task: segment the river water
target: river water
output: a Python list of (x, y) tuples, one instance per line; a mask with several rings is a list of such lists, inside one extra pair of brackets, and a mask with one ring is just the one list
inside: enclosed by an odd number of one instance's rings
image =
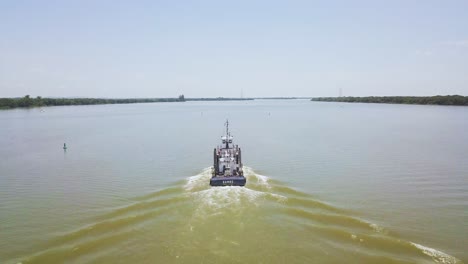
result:
[[(235, 102), (200, 102), (54, 107), (0, 111), (0, 263), (394, 263), (467, 263), (468, 256), (468, 107), (327, 103), (304, 100), (256, 100)], [(208, 187), (213, 151), (222, 134), (226, 117), (230, 120), (232, 136), (242, 149), (247, 178), (246, 187)], [(64, 141), (69, 148), (62, 150)]]

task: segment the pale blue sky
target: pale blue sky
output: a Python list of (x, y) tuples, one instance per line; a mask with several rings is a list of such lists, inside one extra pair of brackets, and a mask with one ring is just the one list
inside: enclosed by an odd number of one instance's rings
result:
[(38, 96), (135, 97), (173, 97), (183, 93), (188, 97), (239, 97), (242, 89), (245, 97), (270, 96), (337, 96), (340, 87), (345, 95), (355, 96), (460, 94), (468, 96), (468, 1), (376, 1), (121, 1), (46, 1), (0, 0), (0, 97), (22, 96), (26, 94)]

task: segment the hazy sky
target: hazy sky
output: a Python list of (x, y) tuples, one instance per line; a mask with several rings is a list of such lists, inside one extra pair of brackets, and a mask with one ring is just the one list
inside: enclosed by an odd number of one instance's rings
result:
[(393, 0), (389, 1), (219, 1), (106, 1), (102, 0), (72, 1), (0, 0), (0, 97), (23, 96), (27, 94), (34, 96), (139, 97), (174, 97), (183, 93), (187, 97), (239, 97), (242, 89), (245, 97), (266, 96), (338, 96), (340, 87), (345, 95), (354, 96), (462, 94), (468, 96), (468, 1)]

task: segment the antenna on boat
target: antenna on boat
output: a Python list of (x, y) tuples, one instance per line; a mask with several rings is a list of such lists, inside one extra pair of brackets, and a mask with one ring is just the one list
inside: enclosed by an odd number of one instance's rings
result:
[(227, 118), (225, 125), (226, 125), (226, 136), (228, 136), (229, 132), (228, 128), (229, 126), (229, 122)]
[(226, 141), (226, 149), (229, 148), (229, 122), (227, 118), (225, 125), (226, 125), (226, 137), (225, 135)]

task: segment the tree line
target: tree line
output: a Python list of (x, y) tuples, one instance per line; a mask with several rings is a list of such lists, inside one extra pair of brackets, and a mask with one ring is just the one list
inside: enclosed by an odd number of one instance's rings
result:
[(0, 98), (0, 109), (8, 109), (22, 107), (33, 107), (52, 106), (75, 105), (86, 105), (109, 104), (118, 104), (141, 103), (164, 102), (184, 102), (185, 100), (184, 95), (181, 95), (177, 98), (140, 98), (118, 99), (92, 98), (43, 98), (39, 96), (34, 98), (28, 95), (18, 98)]
[(438, 95), (436, 96), (388, 96), (376, 97), (372, 96), (368, 97), (324, 97), (312, 98), (311, 101), (338, 102), (346, 102), (353, 103), (351, 102), (366, 103), (378, 103), (401, 104), (408, 104), (431, 105), (451, 105), (468, 106), (468, 96), (454, 95), (448, 95), (444, 96)]

